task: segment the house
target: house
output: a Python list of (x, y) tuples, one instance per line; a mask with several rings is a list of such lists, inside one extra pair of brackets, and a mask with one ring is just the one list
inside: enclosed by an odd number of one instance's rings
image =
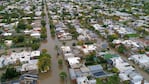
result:
[(33, 73), (38, 73), (38, 65), (37, 67), (38, 60), (29, 60), (28, 63), (23, 64), (20, 70), (22, 72), (28, 72), (32, 71), (32, 73), (35, 72)]
[(67, 60), (69, 58), (74, 57), (76, 56), (72, 53), (65, 53), (64, 55), (64, 59)]
[(11, 80), (9, 84), (20, 84), (20, 81), (18, 80), (12, 80), (12, 82)]
[(6, 55), (2, 55), (0, 58), (0, 66), (2, 67), (10, 64), (14, 64), (18, 61), (20, 61), (22, 63), (26, 63), (30, 61), (31, 59), (32, 61), (32, 58), (40, 56), (40, 51), (23, 51), (18, 53), (16, 52), (11, 52), (10, 54)]
[(135, 54), (137, 55), (133, 55), (128, 58), (128, 59), (134, 61), (137, 65), (138, 63), (139, 67), (146, 69), (148, 69), (149, 67), (149, 57), (145, 54)]
[(70, 65), (71, 68), (80, 68), (81, 64), (80, 63), (80, 58), (78, 57), (69, 57), (67, 60), (69, 65)]
[(1, 34), (4, 36), (12, 36), (12, 33), (9, 33), (5, 32)]
[(41, 16), (42, 12), (40, 11), (36, 11), (35, 14), (37, 16)]
[(135, 71), (135, 69), (129, 64), (120, 57), (113, 57), (115, 58), (111, 58), (111, 59), (113, 63), (112, 63), (114, 67), (116, 67), (119, 71), (119, 76), (121, 80), (121, 81), (130, 80), (130, 77), (127, 75)]
[(147, 52), (144, 53), (149, 57), (149, 51)]
[(37, 75), (33, 74), (23, 74), (22, 76), (21, 74), (19, 81), (20, 79), (20, 84), (38, 84), (38, 81), (39, 77)]
[(70, 68), (69, 71), (71, 79), (71, 80), (75, 81), (78, 77), (87, 76), (91, 76), (92, 74), (89, 69), (89, 68), (82, 64), (80, 67), (81, 68)]
[(97, 47), (96, 48), (96, 44), (91, 44), (89, 45), (77, 46), (76, 47), (82, 51), (85, 55), (90, 53), (91, 52), (95, 51)]
[(75, 72), (73, 68), (72, 70), (70, 67), (69, 72), (71, 80), (75, 80), (77, 77)]
[(86, 40), (86, 37), (82, 35), (80, 35), (76, 38), (80, 41), (82, 41)]
[(67, 53), (71, 53), (72, 51), (70, 47), (71, 46), (63, 46), (61, 47), (63, 54)]
[(36, 38), (40, 38), (41, 35), (40, 32), (33, 32), (29, 35)]
[(4, 42), (6, 46), (10, 47), (12, 44), (13, 43), (12, 40), (5, 40), (5, 42)]
[(126, 46), (126, 47), (133, 48), (141, 48), (140, 44), (136, 41), (130, 40), (113, 40), (113, 42), (111, 43), (116, 44), (122, 44)]
[(103, 30), (106, 29), (102, 27), (98, 24), (95, 24), (92, 26), (96, 29), (94, 30)]
[[(133, 72), (129, 74), (130, 79), (130, 83), (133, 84), (149, 84), (145, 79), (144, 81), (144, 79), (141, 75), (136, 72)], [(144, 83), (141, 82), (145, 81), (144, 82)]]
[(96, 80), (88, 80), (88, 78), (86, 77), (78, 77), (77, 80), (77, 84), (96, 84)]
[(118, 69), (120, 73), (124, 73), (128, 71), (134, 71), (135, 70), (130, 64), (125, 61), (120, 57), (114, 57), (116, 58), (111, 58), (111, 59), (113, 62), (113, 66), (114, 66)]
[(27, 34), (31, 34), (32, 30), (24, 30), (24, 33)]
[(89, 69), (92, 74), (95, 78), (98, 78), (106, 75), (106, 74), (103, 70), (102, 66), (100, 65), (91, 65), (93, 66), (88, 66)]

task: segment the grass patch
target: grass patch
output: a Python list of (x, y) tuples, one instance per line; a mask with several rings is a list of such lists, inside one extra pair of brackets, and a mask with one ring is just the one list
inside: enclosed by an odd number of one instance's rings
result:
[(139, 34), (128, 34), (125, 36), (130, 38), (133, 37), (139, 37)]

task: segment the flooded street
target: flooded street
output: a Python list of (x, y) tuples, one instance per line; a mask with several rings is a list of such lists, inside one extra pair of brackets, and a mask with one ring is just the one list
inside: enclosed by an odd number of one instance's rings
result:
[[(40, 84), (71, 84), (70, 81), (68, 71), (67, 65), (66, 67), (65, 64), (64, 64), (63, 68), (59, 68), (58, 61), (57, 51), (55, 49), (55, 45), (58, 45), (60, 47), (61, 44), (62, 46), (62, 42), (59, 42), (58, 39), (55, 39), (51, 38), (50, 30), (49, 25), (49, 20), (46, 9), (44, 9), (46, 15), (45, 18), (46, 22), (47, 36), (47, 42), (42, 43), (40, 49), (40, 50), (45, 49), (47, 49), (47, 51), (51, 56), (52, 57), (51, 60), (51, 69), (50, 71), (46, 73), (40, 74), (39, 75)], [(67, 73), (67, 83), (66, 83), (60, 79), (59, 74), (61, 72), (64, 71)], [(66, 45), (72, 45), (73, 41), (68, 41), (67, 40)]]
[[(60, 51), (60, 48), (60, 47), (64, 45), (63, 43), (65, 42), (65, 45), (71, 47), (73, 44), (78, 42), (76, 40), (64, 41), (59, 41), (57, 37), (53, 38), (52, 38), (51, 34), (50, 27), (48, 12), (48, 11), (52, 12), (49, 14), (55, 13), (53, 17), (56, 16), (56, 17), (57, 18), (52, 18), (54, 23), (55, 20), (55, 24), (56, 23), (60, 21), (65, 24), (67, 24), (66, 26), (71, 29), (71, 26), (73, 26), (76, 28), (79, 26), (78, 28), (78, 32), (80, 27), (82, 30), (83, 28), (82, 32), (79, 33), (81, 39), (86, 39), (86, 37), (90, 37), (91, 38), (85, 30), (87, 29), (93, 29), (88, 27), (92, 27), (92, 25), (91, 24), (87, 25), (86, 22), (87, 24), (92, 18), (93, 22), (95, 18), (96, 21), (96, 16), (103, 16), (101, 19), (102, 23), (101, 27), (101, 31), (103, 26), (104, 31), (102, 32), (106, 32), (105, 30), (108, 30), (106, 26), (110, 26), (106, 24), (105, 25), (103, 18), (107, 23), (109, 22), (105, 20), (112, 17), (111, 15), (114, 14), (113, 16), (117, 17), (115, 14), (115, 11), (114, 13), (110, 13), (112, 9), (109, 10), (109, 16), (111, 17), (107, 17), (107, 11), (102, 11), (104, 10), (104, 6), (102, 7), (99, 6), (100, 11), (96, 10), (99, 8), (97, 7), (90, 8), (93, 6), (89, 7), (86, 7), (90, 4), (88, 2), (88, 4), (84, 1), (84, 2), (77, 4), (77, 2), (70, 3), (66, 4), (65, 1), (62, 1), (58, 2), (60, 0), (57, 0), (57, 2), (55, 5), (52, 1), (55, 1), (53, 0), (50, 1), (48, 6), (45, 6), (49, 3), (46, 3), (46, 0), (42, 0), (44, 3), (44, 9), (40, 12), (43, 12), (44, 10), (45, 15), (43, 19), (44, 19), (46, 23), (47, 37), (46, 41), (42, 42), (39, 49), (41, 51), (44, 49), (46, 49), (48, 54), (50, 54), (51, 58), (51, 70), (45, 73), (39, 73), (39, 84), (73, 84), (70, 78), (69, 74), (68, 65), (65, 61), (63, 55), (61, 52), (61, 51), (56, 52), (58, 51), (54, 48), (57, 46)], [(83, 55), (80, 56), (80, 51), (81, 51), (81, 55), (83, 50), (83, 48), (85, 53), (85, 51), (89, 51), (89, 52), (93, 50), (99, 52), (101, 52), (102, 48), (101, 48), (104, 43), (108, 46), (109, 42), (105, 39), (103, 39), (100, 37), (98, 37), (96, 44), (99, 49), (94, 48), (94, 45), (93, 47), (94, 49), (91, 48), (91, 50), (85, 50), (85, 48), (89, 48), (83, 45), (82, 44), (86, 42), (82, 41), (84, 42), (80, 43), (82, 46), (80, 48), (82, 51), (80, 50), (76, 48), (72, 48), (73, 50), (71, 51), (76, 51), (75, 57), (81, 57), (81, 61), (79, 65), (79, 69), (74, 72), (78, 72), (80, 71), (76, 76), (84, 76), (79, 73), (89, 73), (86, 75), (90, 75), (91, 71), (92, 73), (92, 75), (96, 76), (96, 73), (93, 73), (91, 70), (89, 70), (87, 63), (90, 64), (94, 65), (100, 62), (101, 62), (100, 64), (101, 66), (102, 64), (102, 60), (100, 59), (99, 61), (96, 57), (94, 60), (94, 57), (88, 56), (88, 58)], [(127, 56), (124, 55), (117, 52), (117, 49), (111, 48), (110, 49), (110, 53), (120, 55), (123, 60), (127, 61), (130, 65), (134, 67), (136, 71), (140, 73), (144, 79), (148, 81), (149, 83), (149, 73), (145, 72), (144, 70), (139, 68), (139, 65), (135, 64), (131, 61), (129, 61)], [(20, 48), (8, 49), (7, 52), (19, 52), (28, 48), (25, 47), (24, 48)], [(67, 77), (66, 80), (62, 80), (59, 75), (61, 72), (65, 72), (67, 73)], [(105, 67), (108, 68), (106, 64), (106, 66), (104, 66), (106, 62), (104, 64), (103, 62), (103, 68), (101, 67), (100, 69), (104, 75), (106, 74), (103, 69)], [(86, 69), (86, 67), (84, 67), (84, 64), (86, 64), (87, 68), (86, 72), (81, 72), (81, 68), (82, 69)], [(63, 65), (58, 64), (58, 60), (61, 59), (62, 59), (63, 63)], [(5, 48), (4, 50), (3, 48), (1, 51), (0, 49), (0, 54), (6, 52)], [(117, 34), (117, 33), (114, 27), (113, 30), (115, 31), (108, 32), (113, 34), (113, 32)], [(0, 77), (2, 73), (6, 71), (4, 70), (0, 70)], [(91, 77), (91, 76), (86, 76), (90, 81)], [(108, 80), (102, 80), (105, 82), (109, 80), (108, 78), (104, 78)], [(71, 60), (68, 59), (68, 62), (70, 62), (70, 67), (71, 65)], [(71, 13), (67, 15), (67, 12), (67, 11), (64, 10), (69, 10), (68, 12)], [(110, 23), (111, 24), (116, 25), (117, 28), (117, 25), (115, 21), (114, 23), (116, 24)], [(47, 10), (48, 8), (45, 7), (51, 7), (51, 9)], [(112, 72), (113, 74), (114, 69), (112, 66)], [(72, 6), (71, 10), (70, 10), (69, 5)], [(25, 58), (24, 57), (24, 53), (22, 57), (21, 59)], [(94, 30), (92, 30), (93, 34), (95, 33)], [(70, 36), (71, 35), (74, 33), (70, 32)], [(85, 44), (90, 44), (90, 42), (88, 42)], [(93, 0), (89, 0), (89, 1), (94, 2)], [(86, 28), (85, 24), (86, 25), (89, 26)], [(77, 53), (77, 50), (79, 50), (79, 53)], [(92, 63), (92, 61), (95, 62), (97, 63)], [(52, 4), (54, 4), (52, 9)], [(96, 12), (101, 14), (96, 14)], [(87, 80), (83, 81), (81, 82), (87, 82), (85, 81)], [(30, 40), (27, 42), (30, 43)], [(58, 57), (58, 52), (59, 52), (59, 56)], [(66, 11), (66, 15), (65, 17), (65, 13)], [(74, 10), (75, 11), (70, 11), (72, 10)], [(72, 62), (73, 60), (75, 64), (75, 62), (73, 59)], [(93, 9), (92, 10), (92, 11), (89, 10)], [(98, 17), (99, 19), (101, 18), (99, 17)], [(98, 20), (97, 23), (99, 23)], [(31, 48), (28, 49), (31, 50)], [(18, 60), (15, 61), (18, 62)], [(99, 72), (98, 68), (96, 71), (98, 70)], [(105, 9), (106, 10), (109, 8)], [(95, 22), (94, 25), (96, 22), (95, 20)], [(76, 27), (74, 26), (75, 25), (76, 25)], [(91, 62), (90, 60), (91, 57)], [(99, 73), (100, 76), (100, 71)], [(79, 1), (81, 0), (77, 0)], [(95, 11), (95, 15), (94, 13)], [(82, 34), (82, 38), (81, 37)], [(81, 63), (81, 67), (80, 65)]]

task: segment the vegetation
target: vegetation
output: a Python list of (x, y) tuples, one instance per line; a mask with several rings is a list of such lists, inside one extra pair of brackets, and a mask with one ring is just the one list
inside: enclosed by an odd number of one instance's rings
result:
[(66, 43), (64, 40), (62, 43), (65, 47)]
[(143, 54), (145, 54), (145, 50), (144, 49), (140, 49), (138, 52), (138, 53)]
[(52, 18), (51, 19), (50, 14), (48, 14), (49, 16), (50, 21), (49, 19), (50, 26), (49, 24), (50, 28), (51, 36), (54, 37), (55, 37), (56, 33), (55, 31), (55, 27), (53, 23)]
[(47, 31), (45, 27), (42, 27), (41, 32), (41, 39), (45, 40), (47, 37)]
[(95, 84), (121, 84), (120, 81), (119, 77), (116, 75), (112, 76), (111, 76), (104, 79), (96, 79), (97, 83)]
[(78, 40), (77, 45), (83, 46), (81, 45), (84, 45), (84, 41), (79, 41)]
[(63, 64), (63, 60), (61, 59), (59, 59), (58, 62), (59, 65), (62, 65)]
[(62, 80), (66, 80), (67, 76), (66, 72), (61, 72), (59, 75)]
[(20, 74), (20, 72), (17, 72), (15, 68), (11, 67), (8, 67), (6, 70), (6, 72), (2, 74), (1, 79), (2, 82), (4, 82), (4, 81), (12, 79), (19, 76)]
[(88, 55), (85, 57), (85, 65), (95, 65), (101, 63), (100, 59), (99, 59), (96, 57), (94, 56), (97, 54), (94, 53), (92, 53)]
[(0, 11), (2, 11), (5, 7), (4, 6), (0, 6)]
[(22, 29), (20, 30), (25, 30), (26, 29), (26, 25), (24, 20), (20, 20), (17, 26), (17, 28)]
[(42, 53), (47, 53), (47, 49), (42, 49)]
[(139, 35), (137, 34), (128, 34), (123, 37), (126, 37), (130, 38), (133, 37), (139, 37)]
[(46, 24), (45, 20), (41, 20), (41, 24), (44, 28)]
[(39, 72), (48, 72), (46, 71), (50, 70), (51, 64), (51, 56), (50, 55), (46, 53), (42, 53), (39, 58), (38, 62), (38, 66)]
[(115, 39), (118, 39), (118, 35), (117, 34), (114, 34), (107, 36), (108, 41), (111, 42)]
[(51, 36), (54, 37), (55, 37), (55, 32), (56, 34), (55, 29), (55, 25), (54, 27), (53, 22), (50, 23)]
[(147, 51), (149, 51), (149, 46), (146, 46), (145, 49)]
[(33, 50), (37, 50), (40, 46), (40, 43), (35, 43), (31, 45), (31, 47)]
[(75, 27), (70, 24), (67, 24), (68, 28), (68, 32), (72, 34), (73, 39), (77, 39), (77, 38), (79, 35), (77, 31), (76, 32), (76, 28), (73, 28)]
[(114, 73), (118, 73), (120, 71), (118, 69), (114, 67), (113, 69), (112, 67), (112, 72)]
[(126, 47), (122, 44), (120, 46), (119, 44), (118, 51), (119, 53), (123, 53), (123, 54), (127, 51)]

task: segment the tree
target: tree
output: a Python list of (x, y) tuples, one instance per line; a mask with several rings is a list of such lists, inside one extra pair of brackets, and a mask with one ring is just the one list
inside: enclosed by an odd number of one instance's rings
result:
[(67, 76), (66, 72), (61, 72), (59, 75), (62, 80), (66, 80)]
[(24, 40), (25, 37), (22, 35), (20, 35), (13, 38), (13, 40), (14, 43), (20, 43), (24, 42), (25, 38)]
[(114, 67), (113, 69), (112, 67), (112, 72), (114, 73), (118, 73), (120, 71), (118, 69)]
[(41, 15), (43, 18), (45, 15), (44, 10)]
[(45, 33), (41, 33), (41, 38), (45, 40), (47, 38), (47, 34)]
[(78, 41), (77, 45), (82, 45), (80, 46), (84, 45), (84, 41)]
[(76, 43), (72, 43), (72, 46), (76, 46)]
[(47, 31), (45, 27), (42, 27), (41, 30), (41, 37), (42, 39), (46, 39), (47, 37), (47, 32), (46, 34)]
[(147, 51), (149, 51), (149, 46), (146, 46), (145, 49)]
[(59, 59), (58, 62), (59, 65), (62, 65), (63, 64), (63, 60), (61, 59)]
[(44, 28), (46, 24), (47, 23), (43, 20), (41, 20), (41, 24)]
[(22, 19), (21, 21), (19, 21), (17, 28), (23, 30), (27, 29), (26, 28), (26, 25)]
[(27, 23), (26, 27), (29, 31), (30, 30), (34, 28), (30, 25), (28, 24)]
[(65, 47), (66, 44), (67, 43), (63, 41), (62, 43)]
[(51, 64), (51, 56), (50, 55), (46, 53), (42, 53), (39, 58), (38, 63), (38, 68), (40, 72), (48, 72), (46, 71), (50, 70)]
[(59, 48), (58, 45), (55, 45), (55, 50), (57, 51), (57, 55), (59, 55), (59, 51), (58, 53)]
[(47, 49), (42, 49), (42, 53), (47, 53)]
[(38, 43), (33, 43), (31, 46), (31, 47), (33, 50), (37, 50), (40, 46), (40, 44)]
[(55, 31), (53, 27), (51, 30), (51, 36), (54, 37), (55, 37)]
[(126, 48), (122, 43), (118, 48), (118, 52), (121, 53), (125, 54), (123, 53), (126, 52)]
[(113, 34), (111, 35), (110, 35), (107, 37), (109, 42), (111, 42), (115, 39), (118, 39), (118, 35), (117, 34)]
[(2, 74), (1, 79), (1, 81), (5, 81), (19, 76), (20, 74), (20, 72), (17, 72), (15, 68), (11, 67), (8, 67), (6, 70), (6, 72)]

